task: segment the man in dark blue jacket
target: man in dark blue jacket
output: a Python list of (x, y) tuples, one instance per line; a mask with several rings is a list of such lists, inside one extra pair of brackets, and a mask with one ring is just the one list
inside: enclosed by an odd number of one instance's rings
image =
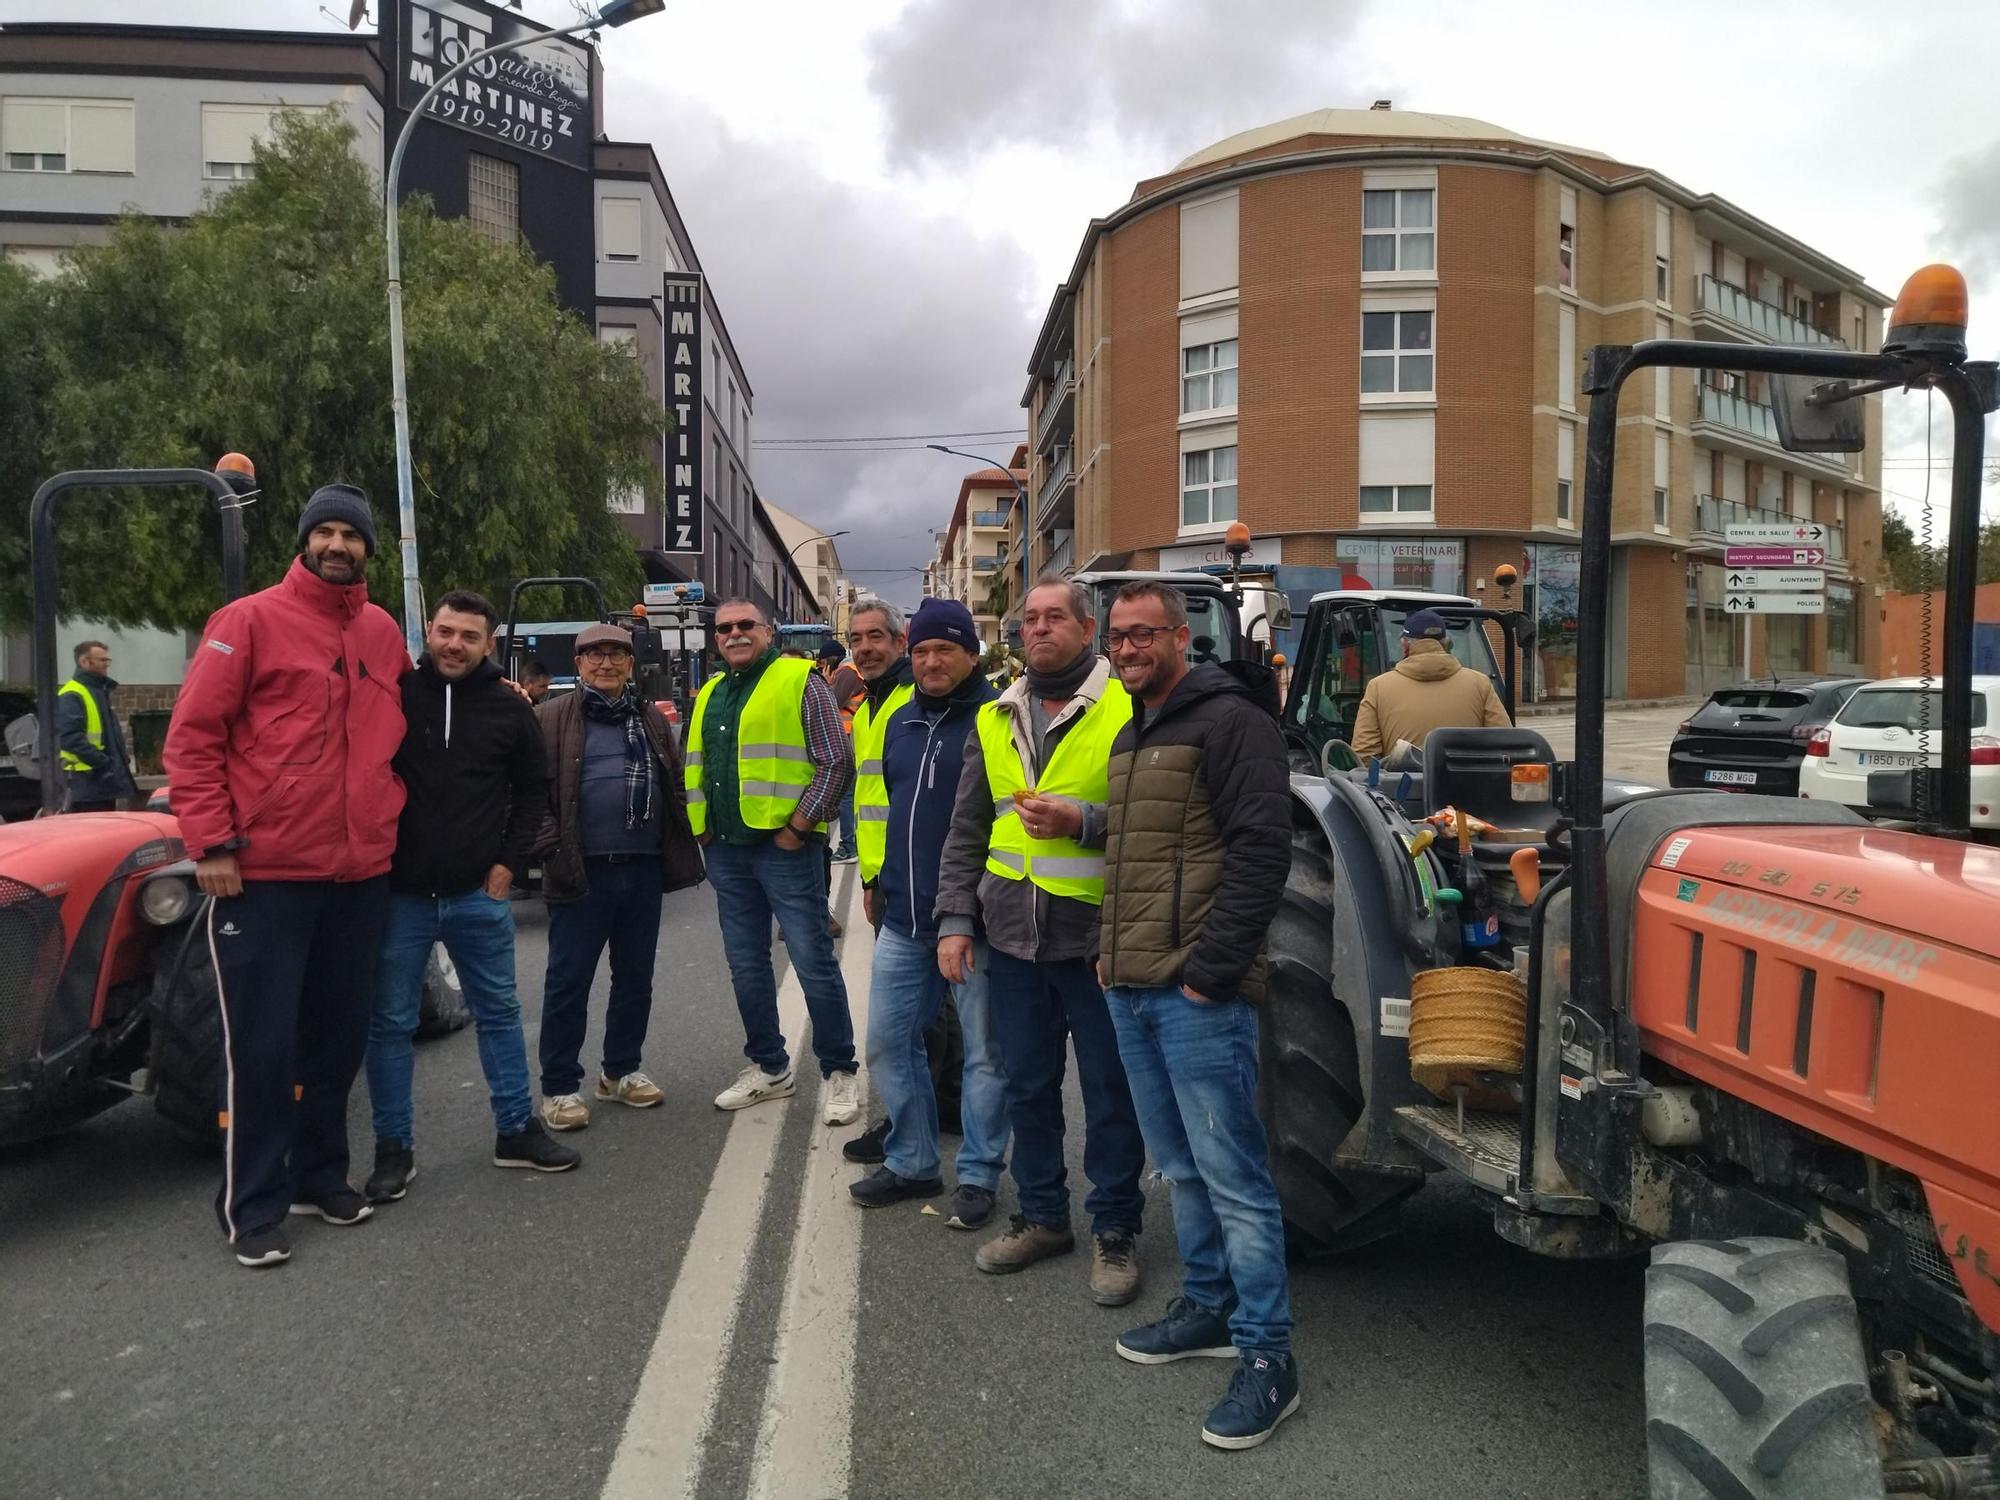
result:
[[(981, 644), (971, 614), (961, 602), (930, 598), (910, 622), (907, 641), (916, 695), (888, 719), (881, 761), (890, 804), (884, 862), (867, 897), (870, 916), (879, 923), (871, 979), (866, 1065), (890, 1115), (882, 1167), (849, 1188), (857, 1204), (868, 1208), (942, 1193), (938, 1116), (923, 1035), (938, 1015), (948, 985), (937, 965), (936, 899), (939, 864), (963, 764), (964, 746), (980, 705), (995, 695), (976, 671)], [(985, 949), (978, 945), (964, 983), (951, 987), (963, 1035), (962, 1137), (951, 1226), (966, 1229), (980, 1228), (991, 1214), (1008, 1143), (1003, 1078), (988, 1014)]]

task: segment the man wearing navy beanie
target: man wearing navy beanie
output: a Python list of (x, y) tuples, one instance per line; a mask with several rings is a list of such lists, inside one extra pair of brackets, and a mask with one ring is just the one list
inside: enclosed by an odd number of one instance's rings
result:
[(937, 1104), (924, 1038), (950, 988), (964, 1039), (964, 1069), (960, 1105), (962, 1144), (956, 1159), (957, 1184), (949, 1223), (957, 1229), (978, 1229), (991, 1215), (1008, 1144), (1005, 1084), (987, 1000), (987, 952), (978, 943), (962, 983), (948, 984), (938, 966), (936, 904), (939, 866), (963, 767), (964, 747), (981, 705), (995, 693), (977, 670), (982, 646), (973, 618), (963, 603), (929, 598), (909, 624), (907, 639), (915, 694), (885, 721), (880, 773), (887, 807), (861, 809), (887, 820), (886, 846), (870, 897), (880, 921), (872, 965), (867, 1066), (890, 1117), (881, 1168), (849, 1188), (857, 1204), (870, 1208), (943, 1192)]
[(374, 521), (362, 491), (343, 483), (315, 490), (299, 518), (299, 554), (279, 584), (225, 605), (208, 620), (174, 710), (164, 755), (181, 836), (201, 890), (212, 897), (205, 922), (224, 1015), (225, 1091), (216, 1106), (227, 1137), (218, 1215), (238, 1262), (253, 1268), (289, 1259), (288, 1214), (353, 1226), (372, 1212), (348, 1179), (347, 1098), (364, 1056), (388, 897), (386, 880), (405, 792), (390, 764), (406, 733), (399, 681), (412, 668), (399, 627), (367, 594), (364, 565), (377, 548)]

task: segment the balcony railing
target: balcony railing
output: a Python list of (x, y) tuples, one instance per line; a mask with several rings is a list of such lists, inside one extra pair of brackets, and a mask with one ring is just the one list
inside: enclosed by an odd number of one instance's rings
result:
[(1068, 409), (1075, 389), (1075, 372), (1073, 362), (1066, 360), (1055, 372), (1050, 391), (1044, 401), (1035, 432), (1035, 442), (1038, 450), (1060, 415)]
[(1048, 571), (1064, 575), (1069, 574), (1074, 567), (1074, 537), (1072, 533), (1064, 537), (1051, 551), (1048, 562)]
[(1794, 519), (1788, 513), (1771, 508), (1709, 495), (1696, 495), (1695, 535), (1723, 536), (1729, 526), (1747, 524), (1787, 524)]
[(979, 527), (999, 528), (1007, 526), (1008, 513), (1004, 510), (974, 512), (969, 519), (972, 526)]
[(1847, 346), (1844, 340), (1822, 331), (1780, 307), (1757, 298), (1744, 289), (1706, 274), (1697, 275), (1696, 302), (1698, 311), (1710, 314), (1753, 336), (1778, 344)]
[(1779, 436), (1772, 408), (1767, 404), (1705, 384), (1699, 389), (1700, 403), (1697, 419), (1714, 423), (1777, 446)]
[(1002, 558), (997, 555), (987, 555), (983, 556), (973, 556), (969, 562), (974, 575), (990, 572), (998, 568), (1002, 562)]
[(1072, 449), (1066, 446), (1058, 449), (1048, 467), (1036, 497), (1037, 511), (1045, 510), (1072, 476)]

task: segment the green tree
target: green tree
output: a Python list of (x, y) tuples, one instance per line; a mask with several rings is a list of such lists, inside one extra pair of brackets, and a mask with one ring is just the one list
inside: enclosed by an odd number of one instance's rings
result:
[[(1945, 562), (1949, 552), (1942, 535), (1944, 520), (1942, 513), (1935, 520), (1933, 545), (1927, 548), (1915, 535), (1908, 521), (1897, 512), (1884, 509), (1882, 529), (1882, 564), (1884, 577), (1889, 586), (1902, 593), (1918, 593), (1945, 588)], [(1979, 535), (1977, 579), (1980, 583), (2000, 581), (2000, 521), (1983, 522)]]
[[(0, 476), (12, 477), (32, 449), (34, 471), (125, 466), (210, 466), (223, 451), (242, 450), (255, 460), (262, 496), (245, 511), (252, 586), (274, 582), (295, 554), (296, 520), (313, 487), (337, 479), (361, 485), (374, 506), (381, 549), (368, 568), (372, 597), (401, 613), (381, 207), (345, 123), (281, 115), (273, 142), (258, 149), (256, 178), (207, 204), (180, 230), (131, 217), (42, 291), (46, 386), (42, 431), (0, 431)], [(610, 598), (632, 597), (642, 581), (635, 551), (605, 500), (616, 489), (660, 490), (653, 448), (665, 416), (632, 358), (601, 343), (556, 297), (552, 273), (520, 245), (503, 245), (413, 199), (402, 207), (407, 356), (420, 549), (427, 595), (469, 586), (499, 597), (523, 573), (598, 577)], [(129, 493), (71, 499), (61, 519), (65, 611), (172, 628), (198, 626), (219, 601), (214, 514), (204, 497)], [(25, 568), (0, 571), (0, 613), (19, 620), (26, 610)], [(27, 495), (13, 483), (0, 499), (0, 537), (20, 537)], [(32, 302), (11, 278), (0, 282), (0, 341)]]

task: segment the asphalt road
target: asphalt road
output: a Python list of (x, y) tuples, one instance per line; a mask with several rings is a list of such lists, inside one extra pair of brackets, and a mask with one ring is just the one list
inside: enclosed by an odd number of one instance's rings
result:
[[(292, 1264), (252, 1274), (228, 1256), (210, 1212), (218, 1164), (179, 1145), (143, 1102), (129, 1102), (61, 1137), (0, 1155), (0, 1494), (49, 1497), (452, 1496), (946, 1497), (1089, 1496), (1602, 1497), (1643, 1491), (1638, 1266), (1542, 1262), (1497, 1240), (1474, 1194), (1433, 1185), (1410, 1204), (1402, 1236), (1354, 1257), (1292, 1269), (1304, 1407), (1266, 1447), (1222, 1455), (1200, 1445), (1197, 1425), (1228, 1379), (1223, 1361), (1141, 1369), (1113, 1356), (1113, 1337), (1172, 1295), (1177, 1269), (1166, 1186), (1153, 1183), (1140, 1257), (1148, 1283), (1136, 1308), (1106, 1311), (1087, 1300), (1083, 1254), (1004, 1279), (973, 1270), (974, 1236), (909, 1206), (863, 1214), (845, 1200), (846, 1166), (812, 1094), (727, 1117), (709, 1102), (741, 1064), (740, 1039), (707, 889), (668, 898), (646, 1065), (668, 1094), (658, 1111), (597, 1106), (579, 1173), (556, 1177), (497, 1171), (471, 1031), (418, 1051), (418, 1178), (408, 1198), (350, 1230), (295, 1220)], [(533, 1040), (545, 951), (545, 917), (520, 905), (520, 982)], [(370, 1141), (359, 1088), (352, 1123), (360, 1176)], [(844, 959), (851, 977), (866, 975), (865, 926)]]
[[(1643, 709), (1613, 709), (1605, 715), (1606, 772), (1665, 787), (1667, 783), (1667, 749), (1679, 724), (1689, 717), (1697, 705), (1691, 702)], [(1542, 733), (1561, 758), (1568, 758), (1574, 751), (1574, 717), (1565, 715), (1523, 720), (1523, 726)]]

